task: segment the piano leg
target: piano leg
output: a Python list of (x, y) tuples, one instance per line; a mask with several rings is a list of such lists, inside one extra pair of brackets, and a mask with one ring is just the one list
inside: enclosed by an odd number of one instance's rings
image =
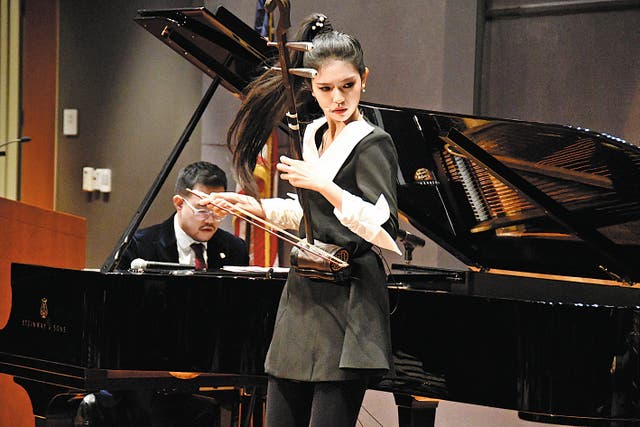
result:
[(204, 395), (214, 397), (220, 406), (220, 425), (223, 427), (243, 427), (247, 426), (256, 427), (262, 427), (264, 424), (264, 405), (266, 393), (264, 386), (255, 386), (248, 388), (243, 387), (237, 388), (229, 387), (228, 389), (222, 388), (201, 392)]
[(434, 399), (417, 398), (413, 396), (393, 393), (398, 410), (399, 427), (433, 427), (435, 424), (435, 418), (437, 406), (439, 401)]
[(264, 387), (256, 386), (250, 389), (245, 391), (241, 400), (240, 407), (242, 414), (241, 420), (242, 422), (241, 426), (263, 427), (264, 408), (264, 404), (266, 396), (266, 391)]

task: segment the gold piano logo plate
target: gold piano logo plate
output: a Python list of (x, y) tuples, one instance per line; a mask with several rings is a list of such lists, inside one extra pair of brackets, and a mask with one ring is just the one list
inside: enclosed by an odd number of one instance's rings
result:
[(48, 316), (49, 310), (48, 312), (47, 298), (43, 298), (41, 299), (40, 310), (40, 316), (42, 319), (46, 319)]
[(38, 330), (50, 333), (63, 334), (69, 334), (71, 331), (69, 325), (62, 323), (58, 323), (53, 319), (49, 317), (48, 298), (44, 297), (40, 299), (39, 312), (39, 319), (35, 318), (27, 318), (17, 319), (18, 324), (22, 327), (29, 329)]

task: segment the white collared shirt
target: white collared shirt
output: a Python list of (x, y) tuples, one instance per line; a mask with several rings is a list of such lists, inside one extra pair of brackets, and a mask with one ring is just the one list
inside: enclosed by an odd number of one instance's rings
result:
[(196, 243), (202, 243), (204, 246), (204, 257), (206, 262), (208, 262), (207, 251), (207, 242), (200, 242), (192, 238), (182, 230), (178, 222), (177, 215), (174, 215), (174, 230), (176, 238), (178, 253), (178, 263), (184, 264), (195, 265), (195, 253), (191, 247), (191, 244)]
[[(401, 254), (396, 243), (382, 226), (390, 217), (390, 209), (387, 201), (381, 193), (375, 204), (366, 201), (361, 198), (350, 193), (343, 189), (342, 204), (342, 212), (334, 208), (334, 214), (341, 223), (359, 236), (373, 244), (385, 249)], [(316, 165), (316, 170), (321, 171), (323, 179), (333, 180), (345, 161), (358, 143), (375, 128), (367, 122), (362, 120), (350, 122), (340, 133), (320, 157), (315, 141), (315, 135), (318, 129), (326, 123), (326, 118), (322, 117), (307, 125), (303, 140), (303, 159)], [(302, 209), (295, 195), (289, 194), (290, 199), (262, 199), (261, 203), (267, 219), (284, 228), (294, 229), (298, 227), (302, 217)]]

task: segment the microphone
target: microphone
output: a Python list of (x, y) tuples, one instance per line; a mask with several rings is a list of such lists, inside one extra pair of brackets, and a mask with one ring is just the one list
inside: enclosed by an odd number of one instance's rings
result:
[(417, 247), (422, 247), (426, 244), (425, 240), (405, 230), (398, 228), (398, 236), (403, 245), (405, 249), (404, 256), (405, 264), (409, 265), (412, 261), (412, 256), (413, 250)]
[(22, 143), (23, 142), (27, 142), (31, 141), (31, 138), (27, 136), (24, 136), (17, 139), (11, 140), (1, 143), (0, 144), (0, 148), (9, 144), (18, 142)]
[(178, 270), (193, 269), (196, 267), (194, 265), (169, 262), (149, 261), (140, 258), (136, 258), (131, 262), (130, 269), (135, 270), (159, 269), (164, 270)]
[[(17, 139), (11, 140), (1, 143), (0, 144), (0, 148), (1, 148), (12, 143), (20, 143), (27, 142), (31, 141), (31, 138), (27, 136), (24, 136)], [(6, 154), (4, 151), (0, 153), (0, 156), (5, 156)]]
[(426, 244), (425, 240), (407, 231), (402, 229), (398, 229), (398, 236), (401, 242), (405, 243), (405, 245), (409, 245), (413, 247), (422, 247)]

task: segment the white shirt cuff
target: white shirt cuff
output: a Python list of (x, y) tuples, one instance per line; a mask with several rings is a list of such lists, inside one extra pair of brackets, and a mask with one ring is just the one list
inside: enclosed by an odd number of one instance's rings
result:
[(261, 199), (261, 204), (266, 217), (269, 222), (273, 223), (284, 229), (298, 229), (303, 214), (301, 205), (298, 201), (297, 195), (288, 192), (289, 199), (274, 198), (270, 199)]
[(390, 250), (400, 255), (402, 254), (395, 241), (381, 226), (390, 218), (390, 209), (385, 197), (381, 194), (375, 205), (372, 204), (348, 192), (343, 190), (342, 201), (342, 212), (334, 208), (334, 215), (339, 219), (342, 224), (361, 237), (371, 243), (382, 248)]

